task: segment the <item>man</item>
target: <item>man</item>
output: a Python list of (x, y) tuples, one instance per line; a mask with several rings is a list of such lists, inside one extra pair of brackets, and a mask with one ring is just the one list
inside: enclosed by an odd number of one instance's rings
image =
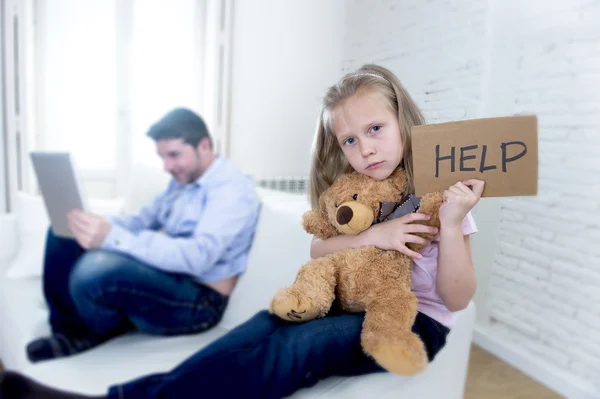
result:
[(137, 330), (153, 334), (170, 335), (196, 333), (209, 329), (221, 319), (239, 275), (244, 272), (261, 205), (253, 181), (226, 159), (214, 153), (211, 138), (202, 119), (190, 110), (179, 108), (173, 110), (149, 128), (147, 135), (153, 139), (166, 171), (173, 177), (166, 190), (135, 216), (108, 219), (78, 210), (68, 214), (68, 221), (74, 240), (57, 237), (49, 230), (46, 245), (43, 282), (44, 294), (49, 307), (52, 335), (34, 340), (27, 347), (27, 355), (32, 362), (72, 355), (91, 348), (128, 331)]

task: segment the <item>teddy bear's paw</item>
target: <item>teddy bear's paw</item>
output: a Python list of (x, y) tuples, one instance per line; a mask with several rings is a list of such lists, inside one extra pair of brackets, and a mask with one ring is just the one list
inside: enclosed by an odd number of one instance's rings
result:
[(271, 304), (271, 312), (284, 320), (296, 322), (305, 322), (317, 318), (320, 313), (310, 299), (300, 294), (295, 290), (286, 288), (279, 291), (276, 295)]
[(391, 344), (381, 344), (375, 347), (372, 354), (377, 363), (390, 372), (401, 375), (412, 375), (420, 372), (426, 369), (428, 361), (426, 353), (422, 342), (417, 335), (410, 333), (402, 341)]

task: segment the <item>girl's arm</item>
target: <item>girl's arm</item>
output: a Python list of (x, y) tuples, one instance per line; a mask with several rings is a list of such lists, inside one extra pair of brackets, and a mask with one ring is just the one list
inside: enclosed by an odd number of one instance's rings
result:
[[(457, 183), (444, 192), (444, 202), (440, 208), (440, 232), (436, 289), (449, 311), (457, 311), (466, 308), (476, 290), (476, 281), (471, 252), (470, 241), (469, 237), (462, 234), (462, 222), (466, 215), (478, 203), (484, 188), (484, 182), (475, 179)], [(472, 190), (467, 186), (473, 186)]]
[(436, 228), (420, 224), (411, 223), (418, 220), (425, 220), (430, 217), (424, 214), (412, 213), (393, 220), (381, 223), (373, 226), (356, 236), (344, 235), (333, 237), (329, 239), (323, 239), (313, 238), (311, 245), (311, 258), (316, 258), (326, 256), (327, 254), (350, 248), (356, 248), (364, 246), (375, 246), (381, 249), (388, 250), (397, 250), (413, 258), (422, 258), (420, 254), (411, 250), (406, 247), (406, 243), (416, 243), (427, 245), (429, 241), (411, 233), (426, 233), (437, 234)]
[(436, 286), (437, 291), (447, 307), (449, 311), (458, 311), (466, 308), (475, 292), (476, 286), (476, 281), (474, 269), (472, 261), (470, 242), (469, 236), (463, 236), (462, 230), (461, 226), (455, 227), (449, 227), (441, 226), (438, 257), (438, 268)]
[(355, 236), (347, 235), (342, 235), (326, 239), (322, 239), (314, 237), (311, 243), (310, 254), (311, 258), (313, 259), (325, 256), (331, 253), (340, 251), (345, 249), (354, 248), (365, 246), (364, 239), (364, 235), (360, 234)]

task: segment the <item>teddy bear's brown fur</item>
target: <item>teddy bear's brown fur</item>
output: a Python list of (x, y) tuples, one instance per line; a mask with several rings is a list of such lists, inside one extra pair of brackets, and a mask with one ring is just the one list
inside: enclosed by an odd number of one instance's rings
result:
[[(384, 251), (372, 246), (344, 250), (310, 261), (301, 267), (292, 286), (279, 290), (272, 301), (270, 311), (285, 320), (299, 322), (326, 316), (336, 296), (343, 310), (350, 312), (366, 312), (361, 338), (363, 349), (388, 371), (403, 375), (413, 374), (426, 369), (428, 359), (422, 341), (411, 329), (417, 315), (417, 300), (411, 289), (410, 272), (413, 260), (398, 251)], [(325, 239), (341, 234), (358, 234), (368, 228), (376, 220), (381, 202), (399, 202), (406, 191), (406, 175), (400, 167), (386, 180), (377, 180), (355, 173), (341, 176), (320, 198), (320, 209), (307, 212), (302, 219), (305, 231), (319, 238)], [(440, 192), (424, 195), (421, 199), (419, 212), (432, 215), (431, 219), (422, 223), (439, 228), (438, 211), (443, 199)], [(409, 249), (420, 251), (424, 245), (408, 244)], [(418, 233), (422, 237), (431, 240), (435, 238), (432, 234)]]

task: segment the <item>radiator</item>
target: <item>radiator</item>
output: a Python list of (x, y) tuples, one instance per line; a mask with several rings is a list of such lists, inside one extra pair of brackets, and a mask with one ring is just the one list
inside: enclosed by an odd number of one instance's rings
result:
[(290, 193), (303, 194), (307, 193), (308, 181), (308, 177), (264, 177), (262, 178), (257, 178), (256, 181), (257, 186), (264, 188), (285, 192)]

